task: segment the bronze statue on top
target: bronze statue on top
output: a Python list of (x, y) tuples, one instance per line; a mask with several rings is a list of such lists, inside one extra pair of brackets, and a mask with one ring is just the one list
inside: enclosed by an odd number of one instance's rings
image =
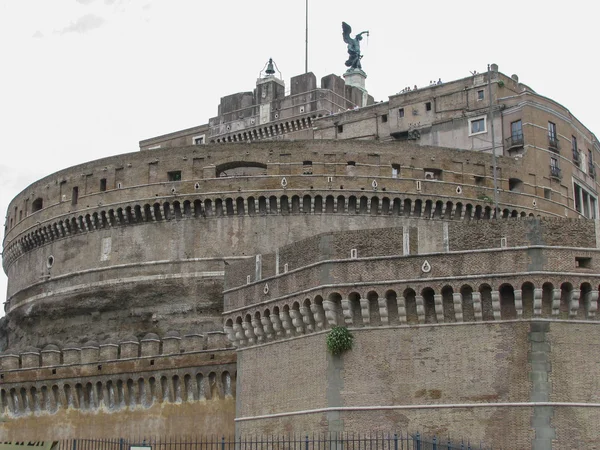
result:
[(360, 42), (362, 39), (362, 35), (365, 34), (369, 35), (369, 31), (365, 31), (357, 34), (354, 39), (350, 35), (352, 28), (346, 23), (342, 21), (343, 36), (344, 42), (348, 43), (348, 51), (349, 57), (345, 64), (349, 68), (348, 71), (356, 69), (362, 70), (361, 63), (360, 61), (362, 57), (360, 53)]

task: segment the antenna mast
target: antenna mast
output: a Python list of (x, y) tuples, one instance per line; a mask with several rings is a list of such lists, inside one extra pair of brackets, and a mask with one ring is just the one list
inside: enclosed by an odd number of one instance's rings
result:
[(305, 18), (306, 23), (305, 36), (305, 73), (308, 73), (308, 0), (306, 0), (305, 5), (305, 13), (306, 11)]

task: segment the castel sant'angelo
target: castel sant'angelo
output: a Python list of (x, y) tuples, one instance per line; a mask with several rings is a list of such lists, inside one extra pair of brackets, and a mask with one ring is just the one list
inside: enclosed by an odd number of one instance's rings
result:
[[(597, 315), (600, 274), (597, 164), (600, 160), (600, 142), (568, 109), (492, 66), (488, 72), (391, 95), (387, 101), (375, 102), (366, 90), (366, 74), (358, 67), (319, 79), (311, 72), (292, 77), (288, 88), (269, 64), (252, 90), (222, 97), (217, 114), (206, 124), (141, 141), (139, 150), (63, 169), (30, 185), (13, 199), (6, 214), (2, 261), (9, 280), (5, 316), (0, 323), (0, 437), (13, 440), (75, 437), (164, 436), (417, 429), (430, 433), (461, 434), (505, 448), (588, 448), (599, 442), (600, 404), (600, 321)], [(353, 349), (334, 357), (327, 351), (326, 334), (335, 325), (347, 326), (355, 337)]]

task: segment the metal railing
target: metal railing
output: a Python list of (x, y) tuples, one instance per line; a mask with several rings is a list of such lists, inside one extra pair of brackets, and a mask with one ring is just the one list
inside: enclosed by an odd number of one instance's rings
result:
[(580, 152), (576, 149), (573, 149), (572, 155), (572, 159), (575, 164), (579, 164), (581, 160), (580, 156)]
[(519, 134), (514, 134), (506, 139), (508, 149), (514, 148), (517, 147), (522, 147), (524, 144), (524, 138), (522, 133), (517, 133)]
[(557, 137), (553, 135), (548, 135), (548, 145), (550, 149), (558, 152), (560, 149), (560, 143)]
[(560, 168), (556, 166), (550, 165), (550, 176), (554, 178), (560, 179), (561, 177), (561, 170)]
[(476, 450), (493, 449), (480, 443), (474, 444), (462, 439), (454, 440), (447, 437), (424, 437), (419, 433), (354, 433), (329, 433), (310, 435), (305, 434), (269, 436), (216, 437), (162, 438), (144, 439), (140, 438), (132, 440), (124, 439), (72, 439), (59, 441), (56, 450), (129, 450), (133, 448), (148, 450)]

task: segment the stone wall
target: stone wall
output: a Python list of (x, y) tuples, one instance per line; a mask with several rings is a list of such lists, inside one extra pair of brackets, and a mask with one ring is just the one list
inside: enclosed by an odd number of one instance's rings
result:
[[(188, 435), (233, 432), (233, 419), (235, 415), (236, 375), (236, 354), (224, 348), (226, 344), (222, 333), (180, 336), (175, 331), (161, 338), (151, 333), (139, 342), (134, 336), (117, 344), (88, 342), (82, 345), (66, 344), (61, 347), (49, 345), (42, 350), (31, 348), (19, 353), (8, 351), (0, 356), (0, 369), (2, 381), (0, 388), (0, 432), (8, 440), (86, 437), (116, 437)], [(61, 424), (59, 431), (48, 435), (50, 424)]]
[[(526, 448), (533, 439), (531, 420), (532, 408), (497, 406), (493, 404), (528, 402), (530, 393), (528, 350), (528, 323), (505, 323), (449, 326), (427, 326), (378, 330), (354, 330), (355, 344), (352, 350), (337, 358), (327, 353), (324, 333), (287, 341), (245, 349), (238, 352), (238, 372), (245, 382), (238, 392), (237, 428), (239, 433), (275, 433), (289, 431), (365, 431), (414, 430), (418, 428), (428, 433), (449, 434), (454, 437), (467, 434), (470, 438), (505, 448)], [(273, 368), (261, 375), (258, 365), (272, 360)], [(270, 414), (285, 414), (271, 419)], [(299, 380), (290, 386), (289, 379)], [(319, 408), (331, 408), (322, 413)], [(475, 404), (471, 409), (463, 405)], [(429, 409), (434, 404), (442, 407)], [(274, 374), (265, 378), (265, 373)]]

